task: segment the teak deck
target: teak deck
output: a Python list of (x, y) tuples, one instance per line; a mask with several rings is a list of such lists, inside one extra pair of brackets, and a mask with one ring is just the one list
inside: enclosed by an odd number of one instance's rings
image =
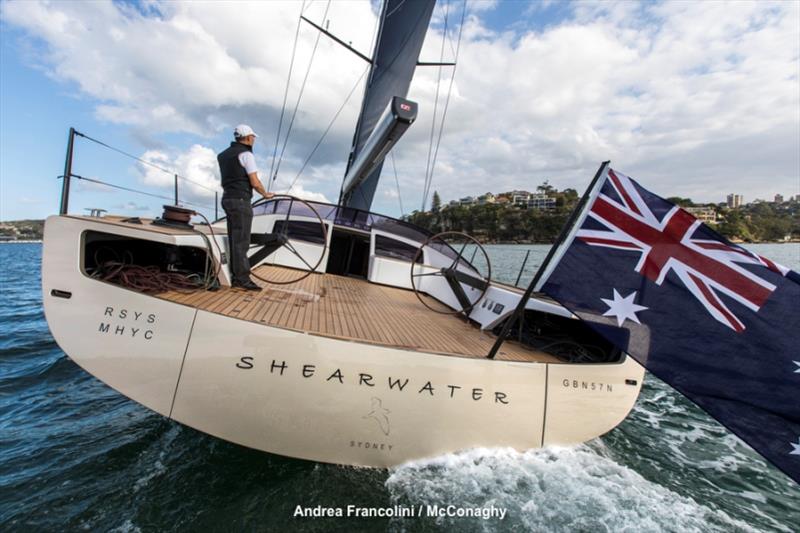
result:
[[(170, 292), (159, 294), (160, 298), (233, 318), (330, 337), (419, 351), (467, 357), (486, 357), (496, 338), (459, 317), (436, 313), (423, 306), (411, 291), (370, 283), (365, 280), (328, 274), (312, 274), (303, 280), (287, 285), (274, 285), (254, 280), (264, 288), (260, 293), (227, 288), (216, 291), (199, 291), (191, 293)], [(559, 362), (555, 358), (544, 353), (528, 349), (515, 342), (506, 341), (497, 355), (498, 359), (526, 362)], [(259, 276), (276, 281), (286, 281), (299, 277), (302, 271), (273, 266), (262, 266), (254, 271)]]

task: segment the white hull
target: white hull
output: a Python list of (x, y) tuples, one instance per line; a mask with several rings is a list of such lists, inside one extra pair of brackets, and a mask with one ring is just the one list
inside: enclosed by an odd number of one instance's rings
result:
[[(473, 447), (509, 446), (520, 450), (555, 444), (580, 443), (608, 432), (625, 418), (639, 395), (644, 369), (628, 357), (619, 363), (583, 364), (515, 362), (440, 355), (326, 337), (235, 319), (152, 297), (88, 278), (81, 270), (81, 233), (93, 222), (67, 217), (52, 217), (47, 222), (43, 258), (43, 299), (47, 320), (58, 345), (84, 369), (124, 395), (165, 416), (219, 438), (272, 453), (323, 462), (382, 467)], [(70, 292), (70, 298), (54, 296), (52, 290)]]

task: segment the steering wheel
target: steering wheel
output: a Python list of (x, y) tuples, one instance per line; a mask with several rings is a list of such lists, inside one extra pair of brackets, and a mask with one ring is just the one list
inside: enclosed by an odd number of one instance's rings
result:
[[(445, 231), (429, 237), (417, 250), (412, 262), (411, 271), (411, 283), (414, 293), (423, 305), (432, 311), (442, 314), (454, 315), (462, 313), (466, 314), (482, 300), (490, 286), (491, 274), (491, 265), (489, 257), (483, 246), (474, 238), (466, 233), (453, 231)], [(423, 277), (440, 277), (444, 278), (458, 301), (461, 307), (453, 310), (443, 311), (433, 307), (423, 299), (417, 284), (417, 280)], [(463, 242), (458, 254), (448, 267), (434, 267), (417, 263), (425, 247), (438, 240), (447, 248), (454, 250), (443, 238), (445, 236), (456, 237)], [(480, 250), (486, 262), (488, 273), (485, 277), (475, 270), (477, 275), (459, 269), (466, 246), (471, 243), (476, 245), (476, 252)], [(473, 302), (462, 287), (462, 284), (481, 292)], [(414, 271), (417, 266), (421, 266), (424, 270), (420, 272)], [(471, 266), (470, 262), (463, 260), (467, 265)]]
[[(327, 250), (327, 227), (322, 218), (314, 207), (304, 200), (290, 195), (274, 195), (264, 203), (289, 199), (289, 207), (281, 228), (277, 231), (270, 233), (251, 235), (251, 242), (261, 247), (249, 259), (251, 268), (283, 246), (301, 260), (304, 265), (310, 269), (300, 277), (287, 281), (280, 281), (267, 279), (251, 271), (251, 275), (264, 282), (277, 285), (287, 285), (301, 281), (312, 274), (321, 264)], [(292, 210), (295, 202), (303, 204), (315, 215), (319, 222), (321, 236), (323, 240), (323, 247), (318, 259), (313, 266), (299, 253), (289, 240), (289, 222)], [(281, 221), (276, 221), (275, 227)]]

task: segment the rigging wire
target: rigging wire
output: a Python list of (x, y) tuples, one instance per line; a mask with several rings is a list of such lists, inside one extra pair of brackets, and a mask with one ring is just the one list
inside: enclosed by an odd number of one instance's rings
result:
[[(321, 33), (318, 33), (312, 51), (309, 62), (296, 102), (288, 127), (280, 155), (274, 169), (274, 173), (272, 177), (272, 181), (276, 180), (278, 173), (297, 113), (302, 96), (304, 92), (321, 36)], [(323, 17), (323, 23), (327, 16), (331, 4), (331, 0), (328, 0)]]
[(271, 161), (270, 174), (269, 174), (267, 186), (269, 190), (273, 180), (272, 178), (282, 127), (286, 107), (286, 103), (292, 75), (296, 52), (297, 45), (299, 38), (299, 32), (301, 24), (301, 18), (303, 14), (306, 0), (303, 0), (301, 6), (300, 15), (298, 19), (293, 47), (291, 57), (289, 71), (287, 79), (279, 121), (275, 144)]
[[(172, 202), (174, 198), (147, 192), (118, 185), (91, 178), (84, 177), (71, 172), (70, 177), (108, 187), (122, 190), (169, 201)], [(183, 201), (180, 203), (211, 210), (214, 207), (187, 201)], [(64, 176), (58, 176), (59, 180)]]
[[(437, 83), (434, 104), (433, 114), (428, 152), (426, 166), (425, 178), (423, 190), (423, 199), (421, 211), (425, 211), (425, 203), (428, 193), (430, 168), (434, 137), (435, 133), (436, 121), (442, 70), (441, 64), (438, 68)], [(447, 30), (448, 16), (448, 11), (445, 9), (444, 24), (444, 30), (442, 40), (440, 55), (440, 63), (443, 62)]]
[(303, 163), (297, 174), (289, 186), (286, 190), (286, 195), (292, 189), (309, 162), (327, 135), (340, 114), (358, 87), (361, 81), (369, 70), (368, 66), (355, 83), (344, 101), (334, 115), (321, 137)]
[(393, 149), (390, 153), (392, 162), (392, 166), (394, 171), (394, 175), (397, 189), (399, 205), (400, 207), (401, 217), (405, 217), (404, 212), (401, 194), (399, 181), (395, 163), (394, 151)]
[(93, 138), (77, 131), (76, 130), (75, 134), (86, 139), (132, 159), (161, 171), (172, 176), (177, 176), (178, 178), (195, 185), (213, 192), (219, 190), (207, 186), (195, 181), (180, 175), (173, 171), (167, 169), (117, 148), (106, 143)]
[[(454, 57), (456, 54), (455, 47), (453, 43), (452, 33), (454, 32), (450, 31), (447, 31), (449, 32), (446, 32), (448, 39), (448, 43), (450, 46), (451, 53), (452, 53)], [(448, 12), (452, 6), (452, 2), (451, 2), (447, 4), (447, 6)]]
[[(370, 69), (369, 65), (362, 73), (333, 117), (310, 153), (304, 161), (300, 169), (286, 191), (286, 195), (292, 189), (321, 144), (327, 135), (340, 114)], [(371, 42), (375, 41), (380, 18), (376, 18), (376, 23), (373, 29), (373, 34), (371, 38)], [(270, 183), (275, 180), (269, 179)], [(274, 178), (277, 179), (277, 173)]]
[(445, 121), (453, 86), (459, 54), (466, 11), (466, 0), (464, 0), (456, 48), (453, 68), (443, 111), (439, 133), (434, 154), (428, 186), (423, 199), (423, 212), (424, 210), (424, 205), (427, 200), (427, 196), (430, 191), (433, 179), (433, 174), (440, 145)]

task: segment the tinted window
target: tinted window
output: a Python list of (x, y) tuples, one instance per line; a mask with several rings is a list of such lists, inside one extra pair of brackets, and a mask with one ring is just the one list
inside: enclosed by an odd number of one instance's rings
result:
[[(337, 225), (369, 231), (373, 228), (389, 232), (422, 243), (433, 234), (429, 231), (414, 225), (408, 222), (356, 209), (341, 207), (336, 205), (319, 202), (308, 201), (322, 219), (332, 222)], [(261, 199), (253, 207), (254, 215), (267, 214), (285, 214), (290, 211), (292, 215), (299, 214), (317, 217), (314, 213), (300, 202), (296, 202), (282, 198), (271, 200)], [(431, 242), (430, 246), (452, 259), (456, 259), (458, 254), (451, 246), (441, 241)], [(469, 264), (463, 257), (460, 264), (465, 265)]]
[[(319, 222), (299, 221), (289, 221), (287, 234), (289, 238), (303, 241), (321, 245), (325, 244), (322, 227)], [(275, 222), (274, 229), (274, 233), (280, 233), (284, 231), (286, 227), (286, 220), (280, 220)]]
[[(376, 255), (394, 258), (412, 262), (417, 251), (417, 247), (399, 241), (382, 235), (376, 235), (375, 250)], [(422, 254), (421, 254), (416, 262), (422, 262)]]

